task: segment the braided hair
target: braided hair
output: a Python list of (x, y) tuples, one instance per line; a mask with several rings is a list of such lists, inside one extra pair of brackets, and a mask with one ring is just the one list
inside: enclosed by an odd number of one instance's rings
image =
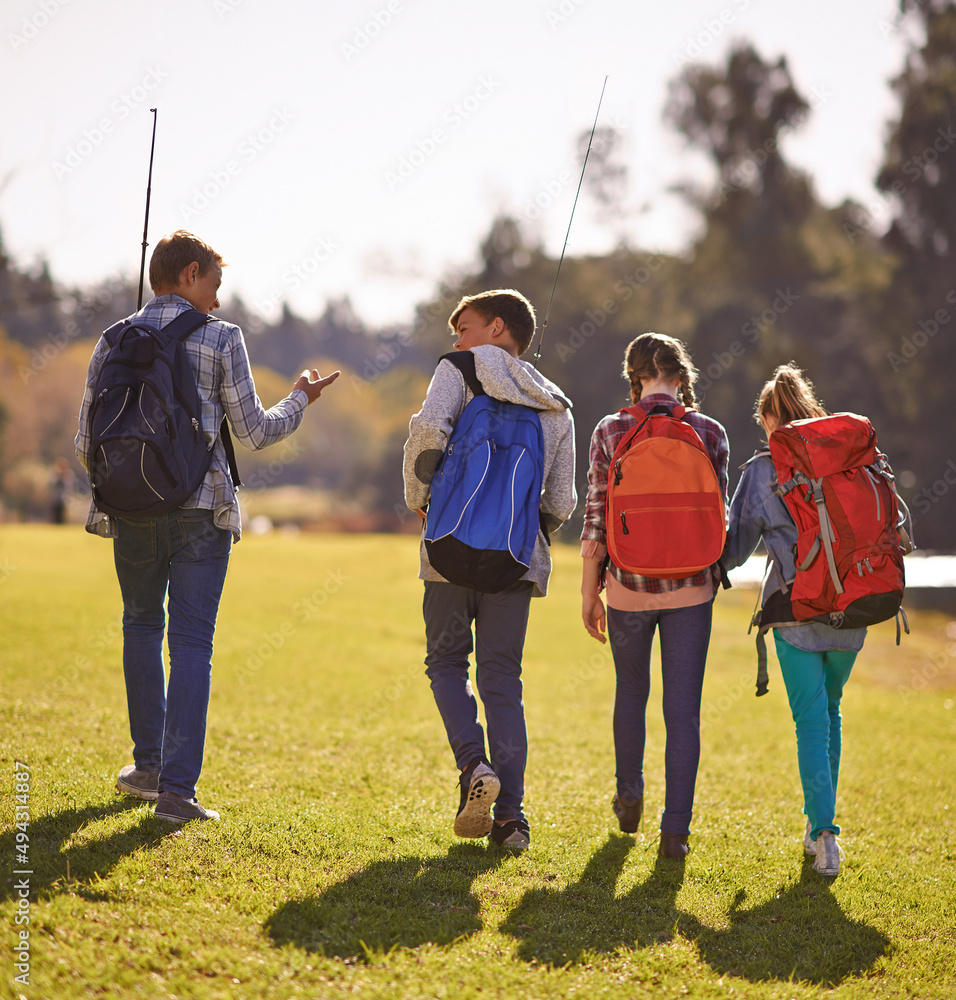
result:
[(648, 332), (637, 337), (627, 346), (623, 368), (623, 376), (629, 381), (632, 403), (636, 404), (641, 397), (643, 382), (661, 379), (680, 378), (679, 389), (681, 402), (687, 409), (698, 410), (699, 406), (694, 390), (698, 374), (686, 346), (679, 340), (667, 335)]

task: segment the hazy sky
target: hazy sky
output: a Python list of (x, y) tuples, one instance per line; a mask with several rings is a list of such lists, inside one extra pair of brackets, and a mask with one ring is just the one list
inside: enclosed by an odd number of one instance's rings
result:
[[(162, 0), (6, 0), (0, 14), (5, 52), (0, 60), (0, 227), (7, 250), (22, 264), (48, 259), (55, 279), (86, 285), (121, 274), (138, 279), (153, 114), (159, 108), (148, 240), (185, 226), (215, 246), (228, 259), (223, 294), (240, 293), (263, 317), (274, 318), (283, 299), (304, 316), (317, 316), (330, 296), (349, 295), (361, 317), (374, 324), (406, 319), (449, 268), (468, 266), (497, 211), (513, 212), (557, 255), (563, 243), (580, 168), (574, 138), (592, 125), (604, 77), (609, 76), (599, 122), (621, 132), (629, 169), (632, 243), (650, 250), (674, 250), (686, 245), (696, 220), (667, 187), (687, 178), (707, 179), (707, 163), (661, 123), (668, 83), (686, 61), (720, 62), (734, 39), (750, 40), (766, 60), (786, 55), (797, 86), (816, 108), (806, 126), (783, 144), (790, 160), (810, 171), (826, 204), (852, 196), (886, 215), (872, 185), (896, 102), (887, 82), (902, 69), (906, 39), (896, 0), (765, 0), (430, 0)], [(582, 195), (567, 252), (607, 249), (614, 239)]]

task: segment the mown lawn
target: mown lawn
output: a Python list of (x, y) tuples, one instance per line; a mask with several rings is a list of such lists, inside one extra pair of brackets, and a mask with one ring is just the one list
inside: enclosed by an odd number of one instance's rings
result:
[[(662, 807), (662, 730), (657, 683), (649, 712), (647, 827), (636, 839), (620, 835), (609, 808), (614, 771), (610, 725), (613, 673), (609, 652), (589, 639), (580, 624), (576, 549), (557, 546), (551, 597), (534, 603), (525, 661), (525, 699), (532, 745), (526, 783), (533, 848), (520, 858), (453, 837), (457, 775), (422, 668), (423, 642), (415, 539), (405, 536), (318, 535), (247, 537), (235, 551), (220, 614), (201, 801), (222, 812), (223, 822), (174, 828), (152, 818), (148, 806), (113, 793), (116, 771), (131, 760), (121, 666), (120, 608), (110, 545), (74, 527), (0, 526), (0, 764), (3, 794), (0, 995), (49, 998), (524, 997), (944, 998), (956, 996), (956, 851), (953, 752), (956, 733), (956, 629), (944, 615), (916, 614), (900, 649), (891, 624), (873, 628), (844, 700), (844, 750), (839, 809), (848, 861), (837, 881), (819, 879), (803, 860), (801, 804), (792, 723), (775, 663), (768, 697), (755, 699), (753, 640), (745, 634), (754, 595), (747, 591), (720, 594), (708, 669), (692, 854), (684, 868), (656, 862), (656, 819)], [(17, 875), (15, 762), (29, 765), (29, 876)], [(17, 984), (13, 945), (21, 929), (30, 930), (30, 982)], [(17, 879), (30, 882), (29, 925), (17, 925)]]

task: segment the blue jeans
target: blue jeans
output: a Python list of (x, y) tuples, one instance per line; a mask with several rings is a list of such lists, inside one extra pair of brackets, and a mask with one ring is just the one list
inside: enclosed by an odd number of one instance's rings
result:
[(828, 829), (839, 835), (840, 829), (834, 820), (842, 744), (842, 732), (840, 706), (843, 689), (850, 675), (858, 652), (848, 650), (804, 651), (792, 646), (780, 634), (781, 629), (774, 629), (775, 646), (796, 728), (798, 764), (804, 796), (804, 810), (811, 824), (811, 837), (814, 841), (822, 830)]
[[(135, 766), (140, 770), (160, 772), (159, 789), (193, 799), (203, 760), (214, 630), (231, 548), (231, 533), (215, 527), (211, 510), (182, 508), (150, 519), (116, 519), (118, 536), (114, 541), (114, 560), (123, 600), (123, 662)], [(163, 653), (166, 596), (168, 600), (169, 683), (166, 689)]]
[[(522, 695), (521, 662), (529, 615), (532, 583), (523, 580), (497, 593), (489, 594), (443, 582), (425, 581), (423, 607), (426, 636), (426, 673), (459, 769), (480, 756), (489, 760), (502, 785), (494, 810), (496, 820), (523, 819), (524, 774), (527, 760), (528, 745)], [(475, 679), (485, 712), (490, 753), (485, 752), (484, 732), (478, 718), (478, 708), (469, 677), (469, 656), (475, 650)]]
[(631, 800), (644, 797), (643, 761), (646, 737), (646, 709), (650, 688), (651, 647), (655, 631), (659, 630), (662, 662), (663, 712), (666, 731), (665, 756), (665, 806), (661, 821), (661, 832), (683, 836), (689, 834), (700, 753), (700, 707), (705, 665), (712, 623), (712, 601), (688, 607), (631, 612), (608, 608), (608, 631), (617, 679), (613, 721), (618, 795)]

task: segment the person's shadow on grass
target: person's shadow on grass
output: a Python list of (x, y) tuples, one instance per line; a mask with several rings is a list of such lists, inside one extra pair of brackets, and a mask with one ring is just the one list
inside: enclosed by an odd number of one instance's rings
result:
[[(31, 898), (44, 893), (69, 890), (90, 899), (102, 898), (102, 893), (89, 889), (88, 883), (112, 870), (121, 859), (160, 841), (171, 832), (170, 824), (154, 818), (151, 811), (144, 811), (138, 823), (66, 850), (64, 846), (69, 839), (91, 823), (144, 806), (143, 801), (123, 795), (109, 801), (80, 806), (41, 816), (30, 816), (23, 829), (18, 829), (15, 822), (11, 830), (0, 833), (0, 856), (8, 860), (10, 876), (0, 884), (0, 900), (16, 898), (19, 892), (18, 881), (28, 881)], [(29, 871), (29, 875), (17, 875), (18, 871)], [(67, 860), (69, 860), (69, 879), (67, 879)]]
[(740, 909), (747, 895), (744, 889), (739, 890), (729, 909), (729, 927), (717, 929), (706, 926), (688, 914), (681, 914), (678, 923), (679, 933), (694, 942), (702, 959), (720, 974), (742, 977), (754, 982), (770, 980), (803, 981), (833, 988), (850, 976), (864, 974), (883, 955), (890, 950), (891, 941), (875, 928), (846, 916), (832, 892), (830, 881), (813, 871), (811, 859), (805, 858), (800, 880), (774, 897), (749, 909)]
[(627, 857), (636, 842), (629, 836), (611, 834), (607, 842), (593, 854), (578, 880), (563, 889), (535, 888), (527, 892), (499, 929), (519, 939), (517, 954), (522, 960), (557, 966), (578, 963), (586, 953), (612, 953), (622, 948), (644, 947), (670, 939), (680, 915), (675, 908), (675, 900), (684, 880), (684, 861), (657, 858), (654, 867), (646, 880), (621, 897), (615, 897), (615, 888)]
[(472, 891), (474, 879), (500, 864), (504, 856), (479, 845), (455, 844), (444, 857), (404, 857), (375, 862), (315, 895), (282, 904), (265, 923), (265, 930), (276, 946), (290, 944), (331, 957), (366, 960), (399, 947), (413, 949), (425, 943), (444, 945), (480, 930), (479, 901)]

